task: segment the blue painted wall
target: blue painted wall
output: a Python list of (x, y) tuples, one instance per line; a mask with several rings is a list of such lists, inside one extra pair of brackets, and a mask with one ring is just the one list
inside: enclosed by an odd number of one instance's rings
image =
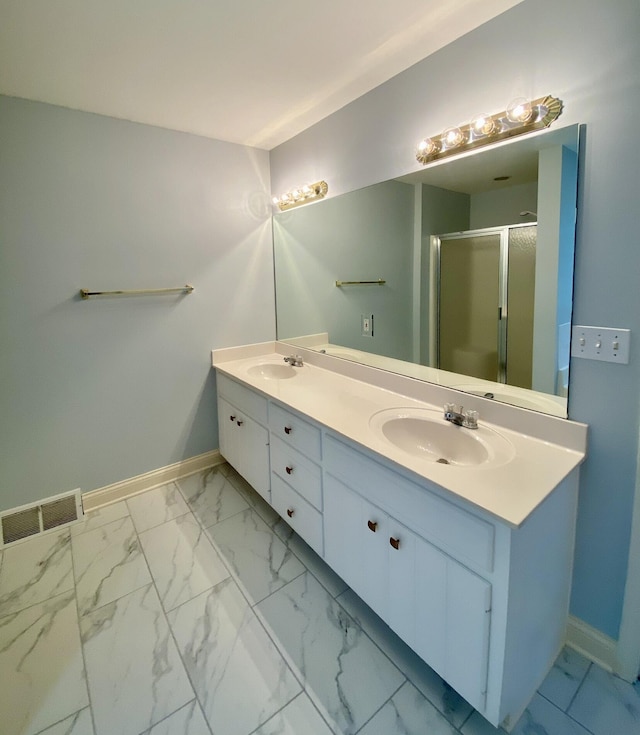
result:
[[(0, 96), (0, 509), (12, 507), (79, 486), (88, 491), (217, 448), (215, 383), (209, 355), (212, 348), (272, 339), (275, 333), (267, 152), (176, 132), (12, 98)], [(77, 296), (79, 289), (101, 290), (177, 286), (192, 282), (196, 291), (188, 296), (136, 297), (82, 301)]]
[(590, 423), (590, 452), (582, 471), (572, 605), (572, 613), (616, 639), (618, 633), (627, 567), (638, 445), (638, 395), (640, 391), (640, 309), (638, 295), (640, 252), (638, 245), (637, 200), (640, 187), (640, 150), (636, 142), (640, 110), (640, 5), (637, 0), (582, 0), (528, 0), (429, 57), (271, 152), (272, 190), (284, 191), (305, 181), (326, 179), (333, 195), (418, 170), (414, 155), (417, 142), (450, 126), (464, 123), (480, 111), (500, 111), (514, 98), (553, 94), (563, 99), (566, 108), (556, 126), (583, 123), (587, 129), (582, 154), (575, 281), (574, 323), (632, 328), (631, 363), (627, 366), (581, 360), (572, 360), (569, 410), (571, 418)]

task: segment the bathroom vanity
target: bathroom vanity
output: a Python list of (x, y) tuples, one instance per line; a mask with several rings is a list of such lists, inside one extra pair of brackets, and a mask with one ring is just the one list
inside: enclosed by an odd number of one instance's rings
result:
[[(405, 642), (491, 723), (511, 729), (534, 694), (564, 644), (571, 578), (579, 467), (586, 451), (586, 426), (483, 400), (302, 349), (303, 365), (297, 368), (283, 361), (292, 348), (279, 342), (213, 351), (213, 364), (217, 371), (220, 453), (292, 527)], [(478, 431), (456, 426), (443, 420), (442, 403), (463, 401), (481, 414)]]

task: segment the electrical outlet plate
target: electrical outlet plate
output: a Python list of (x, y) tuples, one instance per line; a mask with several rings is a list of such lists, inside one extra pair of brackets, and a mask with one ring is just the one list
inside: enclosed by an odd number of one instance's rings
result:
[(361, 314), (361, 336), (366, 337), (373, 337), (373, 314)]
[(572, 328), (571, 356), (589, 359), (614, 362), (628, 365), (629, 360), (630, 340), (630, 330), (613, 328), (575, 325)]

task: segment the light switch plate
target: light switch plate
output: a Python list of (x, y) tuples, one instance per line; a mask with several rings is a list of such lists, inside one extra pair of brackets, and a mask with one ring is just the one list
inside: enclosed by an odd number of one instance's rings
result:
[(366, 337), (373, 337), (373, 314), (361, 314), (361, 336)]
[(575, 325), (572, 328), (571, 357), (615, 362), (627, 365), (629, 361), (630, 339), (630, 330), (613, 328)]

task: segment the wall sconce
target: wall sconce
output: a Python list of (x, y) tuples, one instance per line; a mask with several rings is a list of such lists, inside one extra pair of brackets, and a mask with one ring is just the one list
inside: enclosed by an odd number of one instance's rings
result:
[(545, 96), (532, 101), (521, 98), (513, 100), (505, 111), (493, 115), (479, 114), (467, 125), (449, 128), (440, 135), (425, 139), (419, 143), (416, 153), (417, 160), (424, 165), (447, 156), (489, 144), (501, 140), (548, 127), (562, 112), (563, 104), (560, 99), (550, 96)]
[(278, 197), (272, 197), (273, 204), (278, 206), (281, 211), (287, 210), (316, 200), (324, 198), (328, 191), (328, 185), (324, 180), (313, 184), (303, 186), (299, 189), (292, 190)]

